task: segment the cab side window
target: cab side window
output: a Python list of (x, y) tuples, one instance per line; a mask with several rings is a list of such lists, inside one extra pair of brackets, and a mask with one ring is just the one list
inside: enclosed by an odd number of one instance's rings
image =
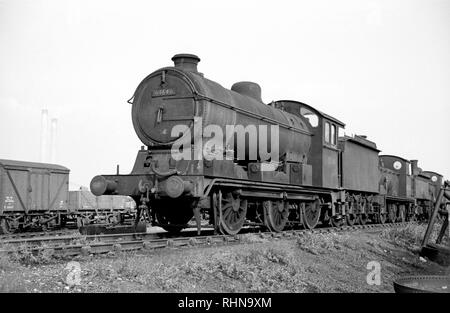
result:
[(324, 133), (324, 139), (325, 143), (335, 146), (337, 145), (337, 126), (334, 124), (329, 123), (331, 122), (325, 121), (324, 128), (325, 126)]
[(336, 145), (336, 125), (333, 124), (331, 127), (331, 143), (332, 145)]
[(325, 126), (324, 137), (326, 143), (330, 143), (330, 130), (331, 126), (329, 122), (325, 122)]

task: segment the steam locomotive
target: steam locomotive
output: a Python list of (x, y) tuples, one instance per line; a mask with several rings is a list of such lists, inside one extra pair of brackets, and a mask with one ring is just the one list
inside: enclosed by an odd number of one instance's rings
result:
[[(180, 232), (194, 217), (199, 229), (203, 220), (223, 234), (237, 234), (245, 225), (266, 227), (272, 231), (279, 232), (289, 227), (303, 226), (312, 229), (321, 223), (333, 226), (404, 221), (427, 218), (443, 182), (443, 175), (430, 171), (421, 171), (416, 160), (410, 161), (398, 156), (380, 154), (376, 144), (363, 136), (339, 136), (339, 130), (345, 127), (344, 123), (302, 102), (287, 100), (274, 101), (266, 104), (261, 101), (261, 86), (252, 82), (237, 82), (228, 90), (197, 71), (199, 57), (189, 54), (177, 54), (172, 58), (174, 66), (158, 69), (142, 80), (129, 101), (132, 106), (132, 119), (135, 132), (144, 145), (138, 152), (131, 174), (96, 175), (89, 184), (93, 195), (125, 195), (133, 198), (138, 208), (138, 218), (149, 218), (152, 225), (159, 226), (171, 232)], [(278, 149), (268, 157), (262, 148), (275, 145)], [(221, 137), (215, 135), (229, 127), (234, 127), (234, 131)], [(267, 136), (260, 136), (264, 130)]]

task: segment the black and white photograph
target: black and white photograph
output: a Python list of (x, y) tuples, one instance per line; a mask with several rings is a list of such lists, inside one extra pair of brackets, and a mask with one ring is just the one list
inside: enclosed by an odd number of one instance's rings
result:
[(102, 0), (0, 0), (0, 293), (43, 294), (148, 294), (147, 300), (178, 311), (268, 311), (311, 294), (347, 294), (450, 293), (450, 0), (300, 0), (220, 0), (114, 1)]

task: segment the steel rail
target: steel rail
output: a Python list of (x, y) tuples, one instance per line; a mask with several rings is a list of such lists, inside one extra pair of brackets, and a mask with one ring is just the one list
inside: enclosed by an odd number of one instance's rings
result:
[(107, 235), (81, 236), (76, 238), (82, 239), (86, 237), (92, 237), (90, 241), (88, 240), (82, 243), (64, 242), (58, 245), (52, 245), (24, 246), (17, 245), (0, 249), (0, 254), (7, 254), (21, 251), (21, 249), (37, 254), (43, 250), (51, 251), (51, 255), (64, 256), (86, 255), (107, 253), (113, 251), (122, 251), (151, 250), (171, 248), (206, 246), (245, 243), (245, 239), (249, 234), (258, 235), (263, 238), (279, 238), (300, 237), (309, 234), (333, 233), (360, 230), (379, 230), (412, 224), (417, 224), (417, 222), (397, 222), (399, 223), (373, 224), (309, 229), (293, 230), (288, 230), (277, 233), (268, 231), (266, 232), (252, 233), (233, 235), (211, 235), (158, 238), (154, 237), (162, 234), (155, 233), (113, 234)]
[(51, 231), (31, 232), (16, 233), (0, 235), (0, 243), (4, 241), (10, 240), (21, 239), (25, 240), (27, 239), (44, 237), (53, 236), (62, 236), (71, 235), (75, 232), (79, 231), (75, 228), (72, 229), (69, 228), (62, 230)]

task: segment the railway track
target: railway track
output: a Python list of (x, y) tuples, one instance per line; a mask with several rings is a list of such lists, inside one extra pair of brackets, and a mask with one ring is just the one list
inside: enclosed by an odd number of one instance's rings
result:
[[(212, 230), (204, 231), (209, 234), (199, 236), (195, 234), (195, 231), (186, 231), (176, 237), (172, 237), (166, 233), (134, 233), (84, 236), (79, 235), (75, 236), (46, 237), (38, 238), (40, 237), (4, 240), (0, 241), (0, 254), (7, 254), (26, 250), (34, 254), (37, 254), (45, 250), (49, 253), (56, 256), (69, 256), (99, 254), (116, 251), (154, 250), (158, 249), (184, 247), (206, 246), (230, 244), (237, 244), (241, 243), (247, 234), (229, 235), (215, 235)], [(358, 230), (379, 231), (385, 228), (390, 228), (409, 225), (416, 222), (403, 222), (401, 223), (376, 224), (349, 226), (316, 228), (311, 230), (307, 229), (297, 230), (289, 230), (277, 233), (266, 231), (268, 232), (252, 233), (265, 238), (285, 238), (301, 236), (306, 234), (344, 232)]]
[[(21, 238), (14, 238), (6, 240), (0, 240), (0, 245), (7, 246), (19, 246), (26, 245), (30, 247), (45, 246), (49, 246), (54, 247), (68, 245), (75, 243), (87, 243), (110, 242), (117, 242), (137, 240), (156, 240), (165, 238), (169, 239), (175, 237), (166, 232), (152, 233), (146, 233), (141, 232), (137, 233), (124, 233), (110, 234), (88, 235), (75, 234), (69, 235), (68, 234), (59, 236), (44, 236)], [(179, 234), (179, 238), (193, 237), (196, 231), (187, 230)], [(203, 232), (212, 234), (212, 229), (210, 230), (206, 230)]]
[(34, 232), (28, 232), (20, 233), (6, 234), (0, 235), (0, 243), (10, 240), (25, 240), (35, 238), (42, 238), (52, 236), (56, 237), (57, 236), (63, 236), (72, 235), (78, 233), (78, 229), (63, 229), (61, 230), (48, 231)]
[[(65, 228), (61, 229), (44, 231), (35, 231), (5, 234), (0, 234), (0, 243), (5, 241), (16, 240), (31, 240), (35, 238), (42, 238), (73, 235), (74, 236), (79, 235), (81, 231), (79, 228)], [(92, 228), (91, 232), (98, 233), (100, 234), (101, 232), (108, 231), (110, 227), (115, 229), (118, 234), (126, 233), (123, 228), (129, 229), (133, 224), (129, 223), (130, 224), (122, 224), (119, 226), (113, 226), (109, 224), (92, 224), (88, 226)]]

